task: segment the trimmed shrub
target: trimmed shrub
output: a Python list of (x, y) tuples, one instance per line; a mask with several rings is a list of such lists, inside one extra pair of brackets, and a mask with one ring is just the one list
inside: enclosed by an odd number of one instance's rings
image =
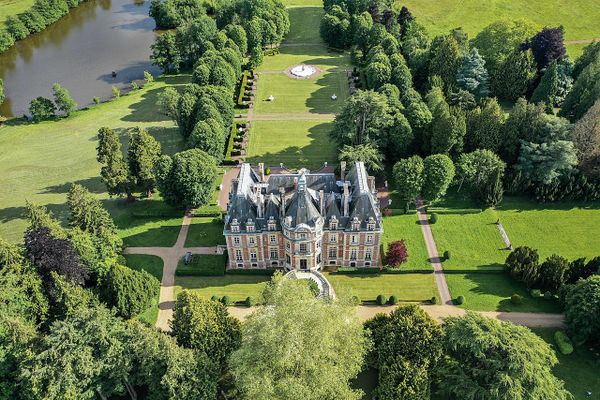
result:
[(517, 305), (521, 304), (522, 302), (522, 298), (521, 296), (517, 294), (513, 294), (511, 297), (511, 303)]
[(571, 341), (567, 334), (564, 331), (560, 330), (554, 333), (554, 339), (561, 354), (568, 355), (572, 353), (574, 349)]
[(399, 267), (403, 263), (407, 261), (408, 255), (407, 249), (404, 240), (399, 240), (389, 244), (386, 254), (386, 260), (387, 264), (391, 267)]
[(435, 224), (437, 222), (438, 218), (438, 214), (436, 213), (431, 213), (429, 219), (429, 223), (431, 224)]
[(553, 295), (551, 291), (547, 291), (545, 292), (544, 293), (544, 298), (548, 300), (553, 299)]
[(231, 269), (226, 271), (226, 274), (231, 275), (259, 275), (270, 276), (274, 274), (275, 270), (276, 269)]
[(228, 306), (232, 304), (232, 301), (230, 297), (226, 295), (221, 298), (221, 303), (226, 306)]
[(376, 274), (382, 272), (378, 269), (380, 268), (366, 267), (359, 268), (353, 267), (342, 267), (338, 268), (336, 273), (341, 274)]
[(437, 304), (437, 298), (438, 297), (434, 296), (430, 299), (430, 303), (434, 305)]
[(398, 303), (398, 299), (396, 295), (391, 295), (393, 296), (390, 296), (389, 300), (389, 304), (394, 305), (396, 305)]
[(538, 289), (532, 289), (530, 293), (532, 297), (537, 298), (541, 297), (542, 295), (541, 291)]
[(454, 301), (454, 302), (456, 305), (460, 305), (464, 304), (465, 300), (465, 297), (461, 295), (462, 296), (458, 296)]
[(219, 296), (215, 295), (214, 294), (211, 298), (211, 301), (218, 301), (216, 302), (220, 301), (220, 300)]
[(255, 301), (252, 297), (248, 296), (245, 301), (245, 305), (249, 307), (250, 307), (254, 306), (256, 302)]
[(354, 295), (354, 296), (351, 297), (351, 303), (354, 305), (360, 305), (362, 302), (359, 296)]
[(271, 171), (269, 167), (268, 166), (265, 170), (265, 174), (268, 175), (272, 174), (271, 173)]
[(449, 250), (445, 250), (443, 254), (444, 261), (445, 260), (449, 260), (451, 256), (451, 254)]
[(385, 296), (381, 294), (377, 296), (376, 300), (377, 304), (381, 305), (385, 305), (387, 302), (387, 300)]

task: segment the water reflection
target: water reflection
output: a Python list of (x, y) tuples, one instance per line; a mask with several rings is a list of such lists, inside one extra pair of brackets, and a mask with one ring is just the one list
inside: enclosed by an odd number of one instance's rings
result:
[[(19, 116), (27, 112), (30, 101), (37, 96), (52, 97), (51, 87), (54, 82), (58, 82), (69, 90), (80, 106), (91, 104), (93, 97), (110, 98), (112, 85), (126, 85), (134, 79), (142, 79), (144, 70), (148, 70), (155, 74), (159, 72), (149, 62), (150, 46), (154, 40), (154, 21), (148, 16), (149, 0), (92, 0), (82, 4), (44, 31), (20, 41), (11, 49), (0, 56), (0, 78), (4, 79), (7, 99), (0, 109), (0, 115), (11, 116)], [(112, 70), (117, 72), (116, 79), (111, 76)]]

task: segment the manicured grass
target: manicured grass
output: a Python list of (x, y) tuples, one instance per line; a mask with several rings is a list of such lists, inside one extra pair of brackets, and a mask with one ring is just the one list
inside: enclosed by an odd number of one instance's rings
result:
[(431, 266), (428, 260), (428, 255), (421, 231), (421, 226), (417, 224), (418, 220), (416, 213), (410, 213), (410, 214), (390, 216), (383, 219), (384, 228), (383, 239), (383, 252), (387, 251), (388, 244), (398, 240), (404, 240), (408, 253), (408, 261), (400, 266), (400, 270), (431, 270)]
[(546, 204), (538, 204), (527, 200), (516, 198), (506, 198), (498, 209), (497, 213), (514, 247), (524, 245), (538, 249), (541, 258), (545, 258), (555, 253), (570, 259), (582, 257), (592, 258), (600, 255), (600, 202), (586, 205), (568, 203)]
[[(127, 266), (136, 270), (144, 270), (146, 271), (155, 277), (160, 281), (162, 280), (163, 262), (159, 256), (131, 254), (129, 255), (125, 255), (127, 262)], [(155, 299), (153, 299), (152, 305), (146, 310), (136, 317), (141, 321), (144, 322), (151, 326), (155, 325), (157, 319), (159, 308), (158, 310), (159, 295), (157, 295)]]
[(176, 242), (181, 227), (182, 217), (161, 219), (147, 218), (135, 218), (127, 219), (127, 227), (120, 228), (120, 235), (123, 239), (124, 247), (151, 247), (155, 246), (164, 247), (172, 247)]
[(176, 274), (179, 276), (223, 276), (225, 271), (226, 255), (216, 255), (194, 254), (187, 265), (184, 262), (183, 257), (178, 264)]
[(432, 35), (447, 33), (451, 28), (462, 27), (472, 38), (486, 26), (499, 19), (526, 19), (542, 26), (564, 26), (566, 40), (589, 39), (600, 37), (600, 27), (597, 22), (600, 17), (600, 9), (596, 0), (577, 0), (571, 1), (567, 4), (560, 0), (531, 1), (523, 0), (492, 0), (488, 1), (472, 0), (442, 0), (438, 1), (405, 0), (396, 3), (398, 7), (405, 5), (417, 17), (418, 21), (426, 26)]
[(288, 7), (300, 7), (313, 6), (322, 7), (322, 3), (323, 4), (321, 0), (283, 0), (283, 4), (287, 6)]
[[(542, 312), (557, 313), (561, 311), (557, 302), (553, 300), (547, 300), (543, 298), (533, 298), (522, 283), (516, 281), (504, 272), (490, 273), (475, 272), (468, 274), (450, 272), (446, 272), (446, 280), (453, 298), (461, 295), (465, 297), (465, 303), (459, 307), (471, 310), (480, 311), (528, 312)], [(509, 299), (514, 293), (522, 296), (522, 303), (518, 305), (513, 304)]]
[(149, 273), (155, 277), (160, 281), (162, 280), (163, 268), (164, 264), (162, 259), (157, 256), (141, 254), (126, 254), (124, 256), (127, 262), (127, 266), (132, 269), (137, 270), (143, 270)]
[(314, 121), (254, 121), (251, 128), (248, 151), (246, 161), (255, 164), (262, 161), (268, 166), (283, 164), (291, 168), (297, 168), (306, 167), (312, 169), (319, 169), (326, 160), (330, 164), (337, 162), (337, 148), (327, 135), (332, 128), (332, 122)]
[[(181, 85), (189, 81), (189, 76), (161, 78), (147, 88), (87, 110), (74, 113), (70, 118), (33, 124), (28, 124), (12, 121), (0, 127), (0, 185), (3, 189), (0, 193), (0, 236), (10, 241), (16, 242), (21, 240), (26, 223), (22, 216), (26, 200), (45, 205), (64, 221), (67, 215), (65, 201), (70, 184), (74, 182), (82, 184), (103, 199), (114, 217), (119, 217), (124, 200), (109, 198), (99, 176), (100, 166), (96, 159), (97, 132), (100, 127), (106, 126), (118, 130), (124, 143), (127, 141), (126, 128), (138, 126), (145, 128), (160, 142), (165, 153), (172, 154), (183, 148), (183, 140), (173, 122), (156, 112), (156, 100), (159, 93), (167, 86)], [(139, 229), (156, 229), (156, 224), (151, 224), (144, 228), (140, 222)], [(132, 232), (122, 232), (123, 237), (132, 236)]]
[(0, 0), (0, 26), (3, 27), (6, 20), (9, 16), (14, 16), (27, 10), (34, 4), (34, 0)]
[(185, 244), (186, 247), (194, 247), (215, 246), (221, 244), (225, 244), (225, 240), (223, 234), (223, 223), (218, 218), (208, 217), (194, 217), (189, 229)]
[[(600, 353), (595, 349), (595, 353), (586, 346), (576, 347), (574, 352), (569, 355), (562, 355), (556, 348), (553, 338), (554, 330), (546, 328), (536, 328), (532, 330), (553, 347), (559, 360), (559, 365), (555, 366), (553, 371), (556, 376), (564, 381), (567, 389), (572, 393), (576, 400), (584, 400), (597, 398), (600, 393)], [(586, 393), (592, 392), (591, 397)]]
[(182, 289), (187, 289), (199, 294), (202, 298), (209, 299), (214, 295), (221, 297), (227, 295), (234, 301), (243, 301), (249, 296), (253, 297), (257, 299), (261, 296), (264, 286), (271, 278), (266, 276), (230, 275), (217, 277), (184, 277), (176, 276), (175, 283), (175, 292), (176, 296)]
[(400, 301), (419, 302), (429, 300), (438, 294), (432, 273), (381, 274), (350, 275), (330, 273), (326, 273), (327, 277), (338, 296), (357, 296), (363, 301), (374, 301), (379, 294), (387, 296), (396, 295)]
[[(275, 74), (264, 74), (259, 77), (258, 86), (255, 114), (276, 113), (337, 113), (350, 93), (346, 73), (342, 72), (325, 72), (315, 77), (308, 79), (293, 79), (283, 73)], [(267, 100), (271, 95), (275, 98), (274, 102)], [(335, 93), (337, 100), (330, 99)]]

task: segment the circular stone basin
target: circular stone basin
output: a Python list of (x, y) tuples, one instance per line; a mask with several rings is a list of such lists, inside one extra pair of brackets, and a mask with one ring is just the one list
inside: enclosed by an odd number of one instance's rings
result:
[(309, 65), (299, 65), (290, 69), (290, 74), (301, 78), (305, 78), (310, 76), (316, 73), (317, 71), (318, 70), (314, 67)]

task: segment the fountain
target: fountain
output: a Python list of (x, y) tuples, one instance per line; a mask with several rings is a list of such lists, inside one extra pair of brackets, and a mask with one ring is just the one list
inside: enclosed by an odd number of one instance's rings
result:
[(302, 78), (307, 78), (313, 75), (318, 72), (317, 68), (313, 66), (307, 65), (302, 64), (291, 68), (289, 72), (293, 77)]

